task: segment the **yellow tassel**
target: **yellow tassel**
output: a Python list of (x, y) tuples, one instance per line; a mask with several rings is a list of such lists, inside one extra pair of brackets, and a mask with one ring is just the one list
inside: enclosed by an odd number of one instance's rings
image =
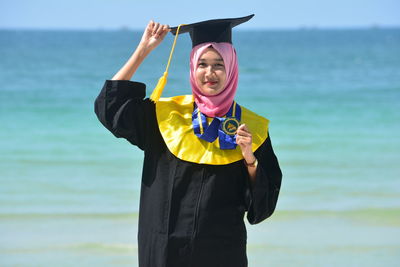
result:
[(157, 84), (150, 97), (151, 100), (156, 103), (158, 101), (162, 94), (164, 88), (167, 82), (167, 78), (168, 74), (167, 72), (164, 72), (164, 75), (161, 77), (160, 78)]
[(180, 28), (180, 27), (185, 24), (180, 24), (182, 25), (179, 25), (175, 36), (173, 44), (168, 61), (166, 69), (163, 75), (159, 80), (150, 97), (151, 100), (155, 103), (157, 103), (161, 96), (164, 88), (167, 82), (168, 71), (171, 61), (172, 57), (175, 47), (176, 43)]

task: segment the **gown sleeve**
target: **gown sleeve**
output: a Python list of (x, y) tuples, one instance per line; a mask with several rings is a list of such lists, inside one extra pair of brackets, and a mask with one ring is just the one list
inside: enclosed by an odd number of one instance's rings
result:
[(258, 163), (256, 174), (256, 180), (252, 186), (249, 181), (248, 183), (246, 195), (247, 211), (247, 219), (250, 224), (256, 224), (271, 216), (275, 209), (280, 189), (282, 177), (282, 173), (272, 147), (270, 137), (268, 137), (259, 149), (255, 153)]
[(115, 136), (119, 138), (124, 138), (134, 145), (138, 146), (140, 149), (144, 150), (146, 142), (146, 134), (149, 120), (148, 116), (153, 113), (148, 109), (154, 108), (154, 104), (152, 102), (145, 98), (145, 84), (138, 82), (134, 82), (126, 80), (107, 80), (95, 101), (95, 113), (102, 124)]

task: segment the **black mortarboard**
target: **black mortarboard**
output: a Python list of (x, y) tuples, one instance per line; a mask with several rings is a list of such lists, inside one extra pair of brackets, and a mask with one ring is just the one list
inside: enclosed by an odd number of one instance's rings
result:
[[(227, 42), (232, 44), (232, 28), (249, 20), (255, 15), (253, 14), (248, 16), (236, 18), (219, 19), (209, 20), (181, 26), (178, 34), (189, 32), (190, 36), (192, 40), (192, 47), (202, 43), (209, 42)], [(170, 28), (172, 34), (176, 35), (178, 27)]]

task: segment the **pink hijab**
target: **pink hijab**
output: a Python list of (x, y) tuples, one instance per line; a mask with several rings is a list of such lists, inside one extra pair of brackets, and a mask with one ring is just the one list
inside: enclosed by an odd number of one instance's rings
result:
[[(238, 82), (238, 65), (236, 52), (233, 46), (229, 43), (221, 43), (209, 42), (207, 43), (203, 43), (196, 46), (192, 49), (190, 57), (190, 81), (195, 102), (202, 113), (209, 117), (222, 117), (228, 112), (234, 99), (236, 93)], [(221, 56), (224, 62), (227, 77), (224, 90), (217, 95), (210, 96), (202, 94), (196, 82), (195, 75), (195, 71), (197, 67), (198, 60), (208, 47), (214, 48)]]

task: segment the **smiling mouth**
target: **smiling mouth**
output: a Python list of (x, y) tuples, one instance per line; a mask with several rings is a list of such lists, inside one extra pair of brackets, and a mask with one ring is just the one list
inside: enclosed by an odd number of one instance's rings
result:
[(207, 81), (206, 84), (209, 85), (214, 85), (218, 83), (217, 81)]

